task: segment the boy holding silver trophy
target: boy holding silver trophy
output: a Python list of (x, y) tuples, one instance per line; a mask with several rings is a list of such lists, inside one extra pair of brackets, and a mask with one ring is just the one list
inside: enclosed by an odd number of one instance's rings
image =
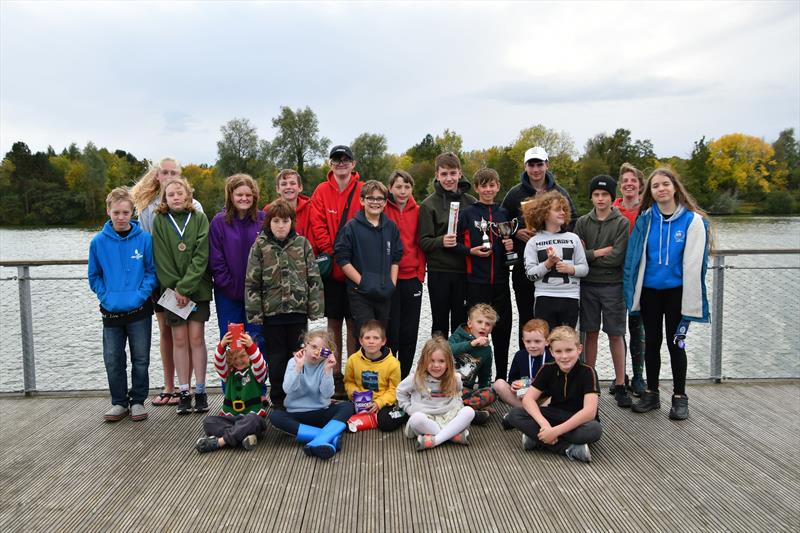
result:
[(473, 185), (479, 197), (478, 202), (461, 211), (459, 217), (457, 250), (466, 256), (467, 288), (467, 303), (470, 308), (476, 304), (483, 303), (491, 305), (498, 314), (497, 322), (492, 332), (496, 377), (505, 378), (508, 368), (508, 355), (512, 322), (512, 313), (509, 284), (509, 272), (508, 265), (515, 261), (513, 244), (511, 237), (516, 229), (516, 220), (510, 221), (507, 211), (494, 201), (501, 187), (499, 175), (494, 169), (484, 168), (477, 171), (473, 178)]

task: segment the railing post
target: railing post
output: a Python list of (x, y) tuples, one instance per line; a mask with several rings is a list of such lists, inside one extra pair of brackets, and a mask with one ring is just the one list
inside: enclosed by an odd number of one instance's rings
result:
[(35, 365), (33, 332), (32, 313), (30, 278), (30, 266), (17, 266), (21, 328), (21, 338), (23, 361), (24, 391), (26, 395), (36, 391)]
[(722, 357), (723, 335), (723, 309), (724, 287), (724, 270), (725, 264), (724, 255), (713, 255), (712, 291), (712, 328), (711, 343), (710, 366), (710, 379), (719, 384), (722, 379)]

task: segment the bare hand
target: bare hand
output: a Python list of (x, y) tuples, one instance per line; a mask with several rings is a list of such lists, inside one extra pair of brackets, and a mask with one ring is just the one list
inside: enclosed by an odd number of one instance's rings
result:
[(231, 343), (232, 339), (232, 335), (230, 331), (227, 331), (220, 341), (219, 343), (220, 345), (223, 349), (225, 348)]
[(569, 264), (562, 261), (559, 261), (556, 265), (556, 271), (560, 273), (571, 275), (575, 275), (575, 269), (574, 265)]
[(368, 405), (367, 413), (377, 413), (379, 409), (376, 403), (374, 402), (370, 402)]
[(513, 251), (513, 241), (510, 239), (503, 239), (502, 242), (506, 251), (509, 252)]
[(533, 230), (529, 230), (525, 228), (521, 228), (523, 229), (518, 229), (514, 236), (523, 243), (527, 243), (528, 240), (535, 235), (536, 232)]
[(521, 388), (521, 384), (519, 380), (514, 380), (511, 384), (511, 388), (516, 391), (520, 389)]
[(189, 300), (190, 299), (186, 296), (181, 295), (177, 290), (174, 291), (176, 296), (176, 301), (179, 308), (187, 307)]
[(298, 374), (302, 370), (304, 363), (304, 351), (301, 349), (293, 354), (293, 358), (295, 363), (296, 371)]
[(324, 371), (327, 375), (331, 375), (333, 372), (334, 368), (336, 365), (336, 359), (332, 353), (326, 360), (325, 363), (325, 367)]
[(594, 255), (596, 258), (599, 257), (603, 257), (608, 255), (613, 252), (613, 248), (612, 246), (608, 246), (606, 247), (594, 250)]
[(472, 341), (471, 342), (472, 347), (485, 346), (489, 344), (489, 339), (490, 338), (481, 336), (476, 338)]
[(240, 338), (242, 342), (246, 348), (250, 348), (254, 343), (253, 339), (252, 338), (247, 332), (243, 332), (240, 337)]
[(455, 233), (451, 233), (453, 234), (448, 234), (444, 235), (443, 240), (443, 246), (446, 248), (452, 248), (456, 246), (457, 242), (457, 238)]
[(558, 440), (558, 435), (555, 429), (551, 427), (547, 428), (541, 428), (538, 435), (539, 440), (545, 444), (551, 445), (556, 443)]
[(492, 249), (486, 249), (481, 245), (474, 247), (470, 249), (470, 254), (475, 256), (482, 257), (487, 257), (492, 255)]

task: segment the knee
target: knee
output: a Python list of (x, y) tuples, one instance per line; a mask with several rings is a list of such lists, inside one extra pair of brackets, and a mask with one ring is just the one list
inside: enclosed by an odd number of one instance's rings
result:
[(466, 406), (461, 409), (460, 414), (461, 414), (467, 418), (471, 422), (474, 418), (475, 414), (475, 410), (472, 407)]
[(422, 412), (418, 412), (411, 415), (410, 416), (408, 422), (410, 424), (413, 426), (418, 424), (427, 420), (427, 416), (423, 413)]

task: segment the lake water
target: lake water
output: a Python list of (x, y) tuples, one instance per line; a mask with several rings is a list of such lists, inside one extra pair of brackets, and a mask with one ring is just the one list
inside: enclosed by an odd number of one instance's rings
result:
[[(758, 377), (800, 377), (800, 255), (763, 256), (727, 256), (725, 273), (724, 312), (723, 376), (735, 378)], [(102, 358), (102, 327), (96, 299), (89, 289), (84, 266), (35, 267), (30, 270), (33, 278), (71, 278), (54, 280), (32, 280), (32, 290), (37, 388), (41, 390), (104, 389), (107, 385)], [(77, 229), (0, 229), (0, 260), (25, 259), (83, 259), (87, 257), (90, 240), (96, 232)], [(757, 217), (753, 218), (723, 218), (715, 220), (715, 244), (718, 249), (747, 249), (800, 248), (800, 217)], [(22, 390), (22, 372), (17, 281), (4, 279), (16, 276), (16, 269), (0, 269), (0, 330), (0, 391)], [(708, 378), (711, 325), (693, 324), (687, 342), (688, 378)], [(154, 322), (150, 372), (151, 387), (163, 385), (156, 326)], [(601, 336), (597, 367), (601, 380), (614, 376), (605, 337)], [(418, 351), (430, 330), (429, 300), (424, 293)], [(216, 316), (212, 304), (212, 317), (205, 329), (210, 354), (217, 340)], [(663, 350), (662, 377), (670, 378), (668, 354)], [(218, 384), (218, 379), (209, 364), (208, 383)], [(514, 324), (512, 339), (516, 339), (518, 325)], [(709, 269), (708, 287), (711, 292), (711, 273)], [(324, 326), (324, 320), (311, 325)]]

